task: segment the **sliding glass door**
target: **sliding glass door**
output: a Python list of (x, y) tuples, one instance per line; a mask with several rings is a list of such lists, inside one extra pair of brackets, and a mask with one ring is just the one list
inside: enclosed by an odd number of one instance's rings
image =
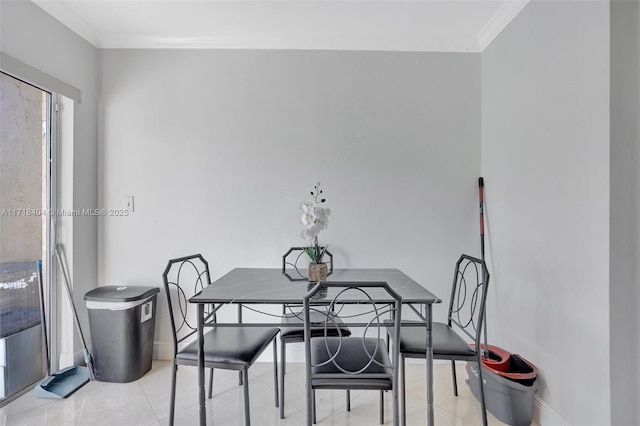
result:
[(49, 229), (51, 146), (51, 94), (8, 75), (0, 72), (0, 320), (0, 406), (46, 375), (42, 334), (40, 287), (35, 265), (37, 260), (42, 260), (44, 269), (42, 274), (43, 280), (48, 274), (47, 253)]

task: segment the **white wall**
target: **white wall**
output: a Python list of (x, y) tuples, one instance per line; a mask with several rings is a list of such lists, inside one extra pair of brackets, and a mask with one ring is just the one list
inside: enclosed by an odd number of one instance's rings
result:
[(604, 425), (611, 423), (609, 360), (609, 2), (557, 2), (533, 1), (524, 9), (482, 54), (482, 172), (485, 177), (486, 189), (490, 269), (492, 281), (488, 304), (490, 339), (505, 349), (520, 353), (539, 367), (541, 387), (537, 393), (545, 403), (541, 421), (548, 423), (562, 420), (575, 425)]
[(640, 366), (631, 360), (640, 359), (640, 315), (638, 311), (640, 302), (640, 209), (640, 1), (611, 1), (611, 211), (610, 296), (611, 392), (612, 425), (640, 425)]
[[(332, 213), (329, 229), (320, 234), (321, 243), (330, 243), (336, 267), (398, 267), (443, 298), (449, 292), (451, 271), (460, 252), (479, 252), (476, 183), (480, 168), (479, 117), (480, 57), (474, 54), (432, 54), (310, 51), (106, 50), (102, 52), (102, 122), (101, 207), (122, 207), (125, 195), (135, 195), (135, 212), (130, 216), (100, 218), (99, 284), (162, 285), (161, 274), (168, 259), (200, 251), (211, 263), (213, 280), (237, 266), (280, 267), (281, 255), (291, 246), (302, 245), (299, 205), (320, 180)], [(155, 340), (169, 342), (166, 309), (160, 309)]]
[[(70, 186), (61, 188), (66, 197), (71, 196), (73, 206), (63, 206), (72, 209), (95, 208), (97, 204), (97, 128), (98, 80), (99, 74), (97, 50), (91, 45), (30, 2), (26, 1), (1, 1), (0, 6), (0, 51), (69, 85), (81, 90), (82, 102), (75, 105), (72, 156), (65, 159), (65, 167), (72, 167), (74, 180)], [(72, 248), (68, 255), (72, 263), (71, 273), (74, 287), (75, 302), (80, 308), (84, 303), (83, 294), (96, 286), (97, 236), (97, 221), (95, 217), (72, 217), (72, 230), (64, 235), (73, 235), (73, 241), (62, 241), (67, 248)], [(81, 352), (78, 339), (62, 348), (63, 356), (73, 357), (74, 353)], [(79, 309), (84, 330), (88, 330), (86, 310)], [(73, 333), (73, 324), (65, 321), (67, 333)], [(63, 306), (69, 306), (63, 293)], [(66, 319), (69, 320), (69, 311), (66, 307)]]

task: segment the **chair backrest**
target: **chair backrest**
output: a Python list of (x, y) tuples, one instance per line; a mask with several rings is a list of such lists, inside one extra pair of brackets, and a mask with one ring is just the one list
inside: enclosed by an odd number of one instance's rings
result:
[[(339, 282), (320, 282), (314, 285), (304, 298), (303, 307), (305, 334), (305, 356), (308, 381), (311, 376), (311, 369), (330, 363), (344, 375), (353, 376), (357, 375), (361, 378), (392, 378), (394, 387), (397, 383), (397, 369), (399, 358), (399, 345), (395, 345), (390, 354), (392, 366), (392, 373), (381, 373), (378, 368), (376, 373), (363, 373), (374, 364), (383, 367), (379, 362), (381, 351), (387, 351), (383, 338), (391, 324), (385, 320), (388, 316), (399, 321), (393, 321), (394, 341), (399, 341), (402, 297), (385, 282)], [(320, 365), (311, 365), (311, 327), (317, 327), (323, 324), (325, 331), (323, 337), (314, 337), (314, 339), (324, 339), (329, 358)], [(340, 354), (343, 339), (362, 339), (362, 347), (368, 359), (357, 365)], [(338, 316), (347, 326), (364, 327), (363, 336), (359, 337), (342, 335), (339, 323), (335, 322)], [(327, 318), (320, 324), (313, 322), (319, 318)], [(337, 337), (329, 333), (330, 330), (337, 330)], [(319, 312), (323, 315), (312, 315)], [(365, 345), (365, 339), (370, 340)]]
[[(178, 349), (180, 343), (191, 338), (197, 331), (196, 309), (187, 301), (193, 296), (210, 284), (209, 264), (200, 253), (175, 259), (169, 261), (163, 273), (163, 278), (174, 342), (174, 356)], [(210, 312), (211, 307), (206, 307), (205, 316)]]
[[(308, 275), (306, 274), (306, 270), (309, 263), (309, 259), (305, 253), (305, 247), (291, 247), (282, 257), (282, 273), (293, 281), (304, 281), (308, 280)], [(333, 256), (328, 250), (324, 252), (328, 259), (328, 276), (333, 272)]]
[(477, 258), (463, 254), (456, 263), (448, 312), (448, 325), (456, 327), (473, 340), (476, 348), (480, 348), (482, 330), (485, 325), (485, 312), (489, 275), (485, 262)]

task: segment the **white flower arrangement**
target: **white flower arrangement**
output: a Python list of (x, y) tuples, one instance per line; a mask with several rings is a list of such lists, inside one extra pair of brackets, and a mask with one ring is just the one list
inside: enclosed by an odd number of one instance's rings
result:
[(310, 194), (314, 198), (301, 203), (300, 208), (303, 213), (301, 217), (301, 221), (304, 227), (300, 236), (306, 241), (311, 241), (310, 245), (304, 247), (304, 251), (309, 257), (312, 263), (321, 264), (328, 246), (320, 247), (318, 241), (318, 235), (322, 230), (327, 229), (331, 210), (320, 205), (326, 202), (326, 198), (321, 198), (323, 191), (320, 187), (320, 182), (317, 182)]

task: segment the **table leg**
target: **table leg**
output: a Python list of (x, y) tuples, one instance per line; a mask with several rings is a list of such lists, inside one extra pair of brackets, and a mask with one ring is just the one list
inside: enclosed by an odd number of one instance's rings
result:
[(426, 388), (427, 396), (427, 426), (434, 426), (433, 386), (433, 353), (432, 330), (432, 305), (427, 303), (427, 313), (426, 351)]
[(199, 397), (199, 420), (200, 426), (206, 426), (205, 394), (204, 347), (204, 315), (205, 305), (201, 303), (197, 304), (198, 310), (197, 332), (198, 336), (198, 375)]

